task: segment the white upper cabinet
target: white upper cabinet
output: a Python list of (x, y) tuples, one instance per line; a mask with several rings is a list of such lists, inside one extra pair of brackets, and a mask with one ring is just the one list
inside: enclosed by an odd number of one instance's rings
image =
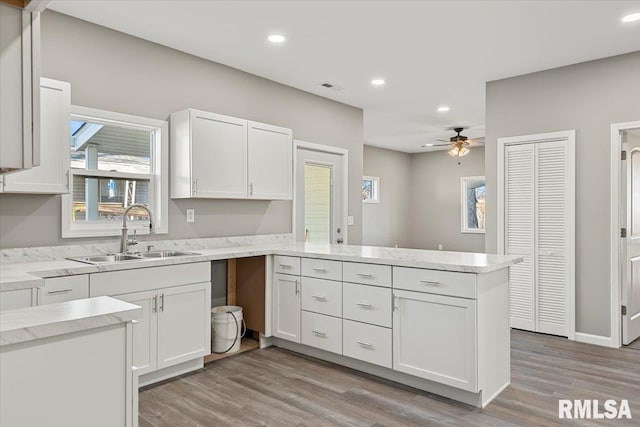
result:
[(288, 129), (249, 121), (248, 136), (248, 166), (249, 198), (255, 199), (278, 200), (292, 200), (293, 151), (293, 142), (292, 131)]
[(292, 153), (293, 147), (291, 130), (198, 110), (190, 109), (171, 114), (171, 162), (172, 168), (171, 197), (179, 198), (265, 199), (263, 200), (292, 199), (292, 176), (293, 162)]
[(39, 110), (39, 88), (40, 25), (38, 12), (31, 13), (0, 3), (0, 50), (1, 54), (0, 65), (0, 132), (0, 173), (9, 172), (34, 167), (40, 163)]
[(9, 174), (3, 176), (2, 192), (22, 193), (59, 194), (69, 192), (70, 142), (70, 83), (41, 78), (40, 92), (41, 106), (40, 118), (41, 128), (41, 162), (39, 166)]

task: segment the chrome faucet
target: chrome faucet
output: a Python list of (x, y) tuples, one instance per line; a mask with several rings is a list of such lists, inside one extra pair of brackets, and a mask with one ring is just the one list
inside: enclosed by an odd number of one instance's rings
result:
[[(137, 241), (135, 239), (129, 239), (128, 236), (127, 219), (127, 215), (130, 210), (134, 208), (140, 208), (146, 210), (148, 214), (149, 218), (149, 230), (150, 234), (154, 234), (153, 223), (153, 216), (151, 211), (146, 205), (140, 204), (132, 204), (126, 208), (123, 214), (122, 227), (121, 241), (120, 246), (120, 253), (127, 253), (129, 246), (136, 245)], [(134, 234), (135, 236), (135, 229)]]

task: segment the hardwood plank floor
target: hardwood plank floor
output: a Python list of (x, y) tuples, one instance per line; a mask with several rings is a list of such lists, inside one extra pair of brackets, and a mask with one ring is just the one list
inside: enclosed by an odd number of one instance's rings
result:
[[(561, 338), (519, 331), (512, 331), (512, 384), (486, 408), (480, 409), (278, 348), (255, 350), (209, 364), (202, 370), (147, 389), (140, 392), (140, 427), (159, 426), (365, 426), (371, 427), (394, 426), (515, 426), (592, 425), (640, 425), (640, 352), (628, 348), (612, 349), (574, 342)], [(580, 420), (575, 422), (558, 419), (558, 399), (609, 399), (628, 399), (634, 419), (630, 420)]]

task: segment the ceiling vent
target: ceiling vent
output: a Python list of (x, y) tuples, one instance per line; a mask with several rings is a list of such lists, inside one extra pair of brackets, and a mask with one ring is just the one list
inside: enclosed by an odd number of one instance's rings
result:
[(336, 91), (341, 91), (343, 88), (328, 82), (325, 82), (320, 84), (322, 87)]

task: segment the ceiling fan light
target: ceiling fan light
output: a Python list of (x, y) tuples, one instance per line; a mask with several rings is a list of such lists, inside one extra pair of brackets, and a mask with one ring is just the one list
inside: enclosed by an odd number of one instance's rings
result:
[(468, 148), (464, 147), (463, 146), (460, 150), (458, 155), (461, 157), (464, 156), (469, 153), (470, 150)]
[(459, 150), (455, 147), (453, 148), (451, 148), (448, 152), (449, 155), (453, 157), (457, 157), (459, 154)]

